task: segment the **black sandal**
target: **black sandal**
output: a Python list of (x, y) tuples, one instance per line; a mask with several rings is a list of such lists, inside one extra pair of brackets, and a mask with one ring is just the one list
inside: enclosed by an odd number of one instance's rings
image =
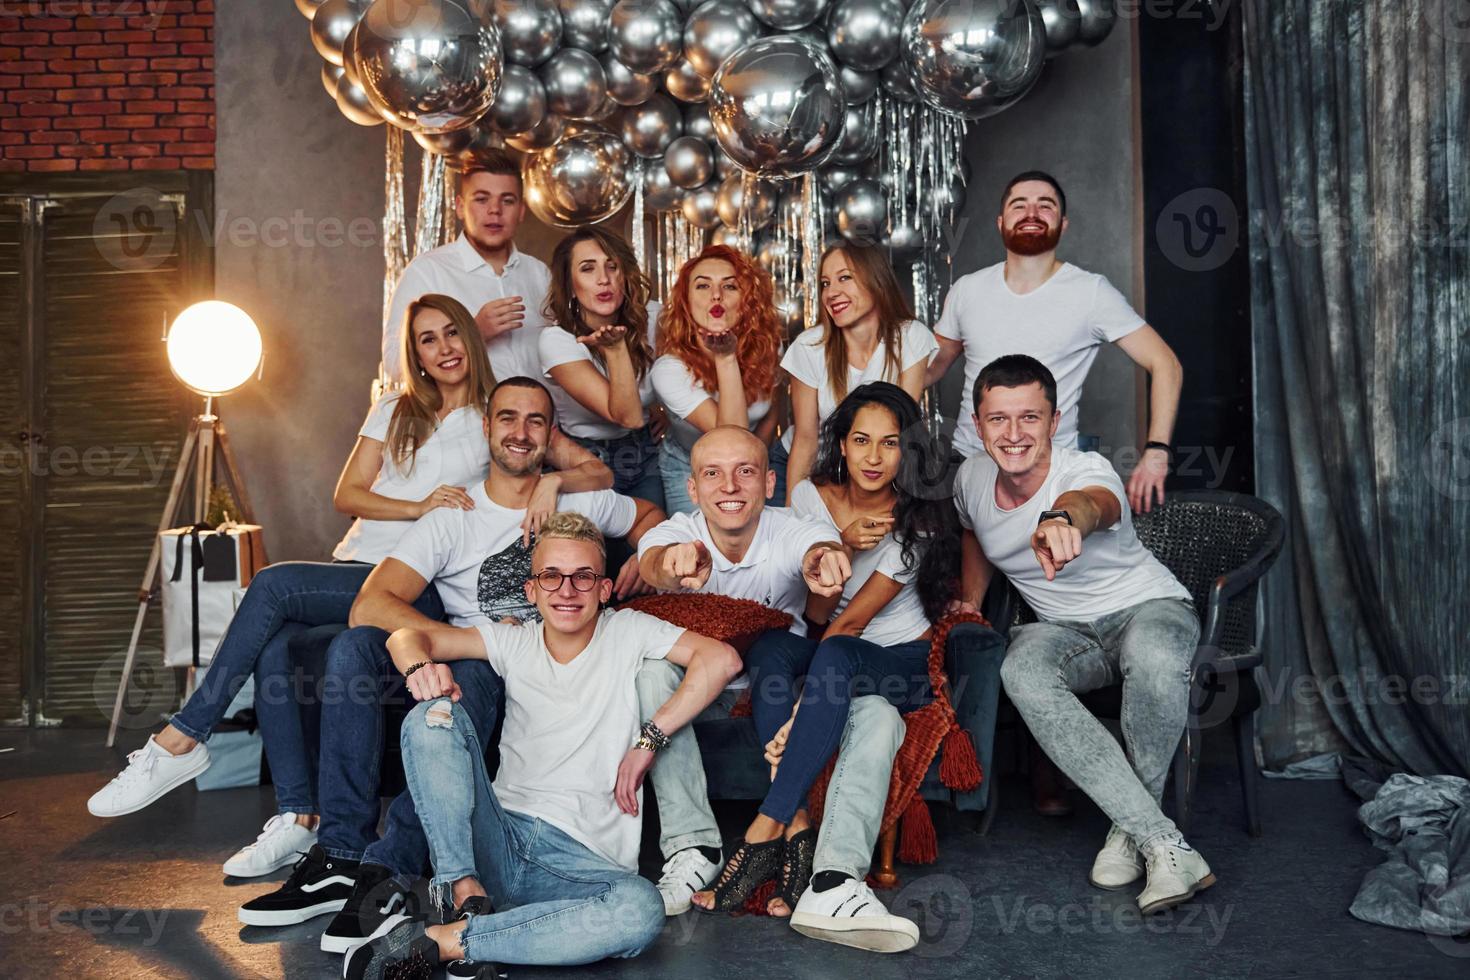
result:
[(770, 841), (758, 843), (742, 841), (727, 862), (720, 876), (710, 890), (714, 893), (714, 906), (707, 909), (695, 903), (691, 906), (697, 911), (713, 914), (728, 914), (740, 912), (749, 895), (766, 882), (775, 879), (780, 869), (785, 842), (781, 837)]
[(785, 903), (789, 914), (794, 913), (797, 902), (810, 883), (812, 875), (817, 836), (815, 829), (810, 827), (785, 840), (782, 861), (779, 871), (777, 889), (766, 905), (769, 912), (769, 902), (779, 899)]

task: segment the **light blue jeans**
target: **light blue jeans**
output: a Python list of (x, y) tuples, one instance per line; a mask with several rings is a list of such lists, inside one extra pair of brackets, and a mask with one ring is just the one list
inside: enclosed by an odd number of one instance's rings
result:
[[(1170, 764), (1188, 718), (1190, 673), (1200, 628), (1192, 601), (1154, 598), (1088, 622), (1041, 622), (1015, 626), (1001, 671), (1004, 688), (1039, 745), (1060, 769), (1141, 847), (1178, 832), (1175, 825), (1159, 807)], [(1077, 694), (1122, 682), (1121, 726), (1124, 748), (1079, 700)]]
[(429, 843), (434, 873), (430, 886), (432, 898), (441, 910), (449, 906), (452, 883), (467, 876), (478, 879), (498, 912), (470, 917), (461, 938), (466, 959), (512, 965), (580, 965), (607, 958), (636, 956), (658, 936), (666, 919), (662, 899), (651, 882), (605, 859), (545, 821), (501, 808), (490, 783), (478, 738), (468, 713), (459, 705), (442, 698), (417, 705), (402, 724), (401, 740), (405, 777)]
[[(665, 437), (660, 444), (658, 465), (663, 484), (665, 512), (670, 515), (677, 513), (694, 513), (697, 509), (688, 494), (687, 482), (691, 474), (691, 466), (688, 452), (671, 437)], [(778, 438), (769, 448), (769, 466), (777, 475), (776, 489), (769, 501), (774, 506), (783, 506), (786, 498), (786, 472), (789, 456)]]

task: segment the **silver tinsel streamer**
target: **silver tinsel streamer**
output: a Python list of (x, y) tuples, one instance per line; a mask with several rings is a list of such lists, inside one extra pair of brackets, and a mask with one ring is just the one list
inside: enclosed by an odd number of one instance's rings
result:
[(416, 215), (416, 222), (413, 253), (415, 257), (437, 246), (441, 242), (442, 207), (444, 192), (445, 161), (443, 156), (425, 152), (421, 161), (420, 187)]
[(820, 276), (820, 258), (823, 248), (823, 223), (821, 211), (821, 199), (814, 174), (808, 173), (803, 177), (802, 200), (803, 222), (802, 238), (803, 278), (803, 327), (817, 323), (820, 298), (818, 284)]
[(635, 165), (635, 171), (633, 177), (634, 190), (633, 211), (631, 219), (632, 245), (633, 253), (643, 271), (652, 281), (654, 274), (650, 267), (649, 256), (646, 249), (645, 230), (645, 211), (643, 189), (643, 171), (646, 164), (640, 159)]
[(441, 207), (442, 214), (440, 244), (447, 244), (455, 240), (459, 235), (458, 218), (456, 202), (458, 183), (455, 169), (446, 166), (444, 170)]
[(383, 291), (383, 316), (386, 321), (394, 289), (408, 261), (404, 190), (403, 157), (403, 131), (395, 126), (388, 126), (387, 131), (385, 165), (385, 207), (383, 223), (383, 241), (385, 268)]

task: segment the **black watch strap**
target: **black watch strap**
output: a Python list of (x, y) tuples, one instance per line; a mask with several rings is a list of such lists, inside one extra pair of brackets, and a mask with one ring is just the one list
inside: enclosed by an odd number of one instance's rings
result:
[(1145, 452), (1151, 449), (1158, 449), (1164, 451), (1171, 467), (1174, 462), (1174, 452), (1172, 446), (1168, 443), (1156, 441), (1147, 441), (1144, 447)]
[(1053, 519), (1059, 519), (1063, 520), (1070, 525), (1074, 525), (1069, 513), (1065, 510), (1048, 510), (1043, 512), (1038, 520), (1038, 525), (1043, 522)]

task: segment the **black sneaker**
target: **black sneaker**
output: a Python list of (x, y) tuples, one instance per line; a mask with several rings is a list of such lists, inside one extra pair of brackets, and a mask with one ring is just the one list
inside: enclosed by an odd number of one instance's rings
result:
[(413, 895), (402, 890), (389, 868), (371, 863), (362, 863), (359, 867), (355, 884), (345, 904), (332, 920), (320, 940), (320, 950), (330, 953), (345, 953), (352, 947), (366, 941), (389, 915), (409, 910), (407, 906)]
[[(500, 980), (504, 976), (497, 964), (490, 962), (475, 962), (464, 959), (454, 961), (447, 965), (445, 970), (446, 980)], [(472, 915), (487, 915), (493, 913), (493, 906), (487, 896), (472, 896), (464, 901), (448, 921), (455, 922), (467, 919)]]
[(297, 861), (290, 876), (278, 889), (243, 904), (238, 911), (238, 919), (248, 926), (282, 926), (300, 923), (320, 915), (337, 912), (345, 905), (352, 891), (359, 866), (358, 862), (329, 857), (318, 844), (314, 846)]
[(380, 936), (356, 947), (346, 954), (343, 973), (344, 980), (429, 980), (440, 964), (438, 943), (425, 935), (425, 919), (415, 916), (398, 922)]

